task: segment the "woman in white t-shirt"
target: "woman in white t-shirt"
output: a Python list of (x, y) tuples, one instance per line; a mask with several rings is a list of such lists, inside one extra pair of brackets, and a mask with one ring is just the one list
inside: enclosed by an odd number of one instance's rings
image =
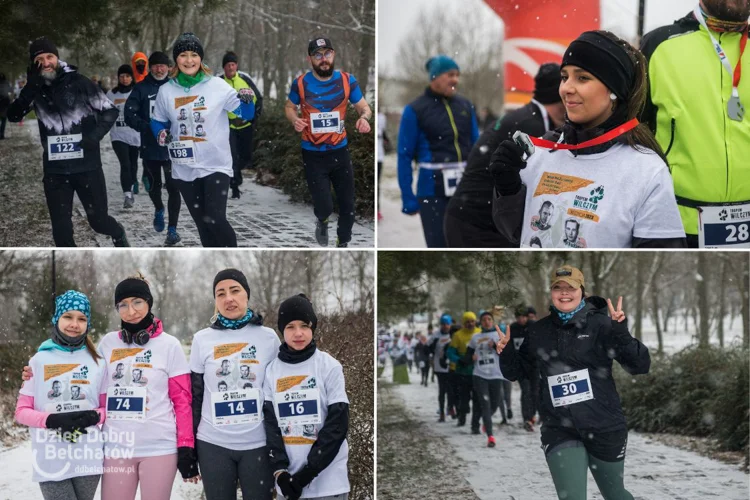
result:
[(170, 81), (159, 88), (151, 121), (151, 128), (160, 146), (167, 146), (172, 164), (172, 174), (199, 232), (203, 247), (237, 247), (236, 234), (226, 218), (226, 208), (230, 180), (233, 176), (232, 161), (229, 140), (229, 111), (247, 121), (253, 119), (255, 112), (255, 97), (252, 90), (248, 88), (237, 91), (221, 78), (213, 77), (208, 67), (203, 64), (203, 48), (199, 39), (192, 33), (182, 33), (174, 43), (173, 55), (176, 65), (170, 74)]
[[(189, 367), (179, 340), (164, 332), (162, 322), (151, 313), (153, 300), (148, 283), (141, 274), (124, 280), (117, 285), (114, 296), (115, 307), (121, 317), (121, 329), (105, 334), (97, 348), (103, 357), (107, 374), (99, 390), (99, 404), (106, 409), (106, 421), (102, 430), (108, 439), (104, 450), (104, 474), (102, 478), (102, 499), (107, 500), (134, 500), (139, 486), (142, 497), (157, 500), (166, 500), (170, 498), (176, 472), (178, 468), (184, 481), (196, 483), (199, 479), (193, 440)], [(24, 373), (24, 380), (32, 374)]]
[(262, 316), (248, 307), (249, 285), (243, 273), (235, 269), (224, 269), (217, 274), (213, 283), (215, 314), (210, 327), (195, 333), (190, 354), (193, 422), (200, 471), (207, 500), (236, 500), (238, 480), (243, 498), (258, 500), (271, 500), (273, 491), (273, 480), (263, 423), (262, 402), (262, 388), (267, 365), (276, 357), (280, 343), (279, 338), (272, 329), (262, 326)]
[(124, 196), (124, 209), (132, 208), (134, 204), (134, 198), (133, 194), (138, 192), (137, 163), (140, 144), (140, 133), (125, 123), (124, 112), (125, 104), (133, 89), (134, 84), (133, 77), (133, 71), (130, 65), (124, 64), (118, 68), (118, 85), (107, 93), (107, 97), (111, 100), (119, 111), (119, 116), (110, 131), (112, 146), (120, 164), (120, 181)]
[(38, 482), (45, 499), (93, 500), (102, 473), (103, 443), (97, 424), (104, 422), (104, 409), (100, 407), (99, 389), (106, 376), (107, 367), (88, 336), (90, 328), (91, 311), (88, 297), (81, 292), (70, 290), (57, 297), (51, 338), (43, 343), (28, 363), (33, 370), (45, 376), (23, 382), (14, 414), (17, 422), (30, 427), (34, 465), (32, 475), (33, 482)]
[(347, 500), (350, 489), (347, 471), (348, 445), (346, 438), (349, 422), (349, 402), (346, 392), (342, 365), (330, 355), (317, 349), (313, 337), (317, 324), (317, 317), (310, 301), (303, 293), (284, 300), (278, 309), (278, 328), (285, 338), (277, 357), (268, 365), (263, 386), (265, 399), (263, 410), (267, 441), (278, 492), (288, 500), (304, 498)]
[(566, 109), (566, 119), (561, 131), (549, 133), (545, 141), (533, 139), (539, 148), (524, 160), (525, 149), (512, 140), (503, 141), (493, 154), (490, 166), (494, 179), (493, 219), (498, 230), (506, 237), (524, 247), (549, 248), (579, 248), (686, 247), (686, 241), (665, 156), (648, 127), (636, 121), (646, 103), (648, 87), (645, 57), (625, 41), (606, 31), (588, 31), (574, 40), (564, 53), (561, 68), (560, 94)]

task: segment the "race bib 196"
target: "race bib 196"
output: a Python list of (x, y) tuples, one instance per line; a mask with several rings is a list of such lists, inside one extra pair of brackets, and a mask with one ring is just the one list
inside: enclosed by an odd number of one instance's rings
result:
[(109, 387), (107, 391), (107, 419), (114, 420), (130, 420), (141, 421), (145, 420), (146, 406), (146, 388), (126, 387)]
[(260, 404), (260, 394), (258, 389), (245, 389), (211, 393), (211, 397), (213, 424), (218, 426), (221, 425), (231, 425), (259, 423), (261, 419)]
[(69, 135), (47, 136), (48, 148), (48, 161), (55, 161), (82, 158), (84, 157), (84, 153), (81, 147), (80, 143), (82, 139), (82, 134), (73, 134)]
[(338, 110), (333, 112), (319, 113), (310, 113), (311, 132), (314, 134), (331, 133), (340, 133), (340, 118)]
[(464, 169), (462, 168), (453, 168), (451, 169), (446, 169), (442, 170), (445, 196), (449, 197), (453, 196), (462, 177)]
[(192, 165), (196, 163), (194, 141), (190, 140), (184, 141), (174, 141), (169, 144), (168, 148), (171, 161), (177, 163), (185, 165)]
[(316, 387), (312, 389), (307, 389), (291, 390), (275, 393), (275, 401), (278, 423), (279, 427), (301, 425), (318, 424), (322, 423), (319, 405), (319, 391)]
[(750, 248), (750, 203), (734, 205), (699, 207), (699, 247), (704, 248)]
[(557, 375), (547, 377), (552, 402), (554, 407), (564, 406), (592, 399), (594, 398), (590, 382), (588, 369), (584, 369), (573, 372)]

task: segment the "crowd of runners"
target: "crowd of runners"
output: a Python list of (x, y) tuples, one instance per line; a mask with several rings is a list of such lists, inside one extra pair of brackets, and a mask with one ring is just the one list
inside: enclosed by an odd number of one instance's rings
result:
[[(624, 469), (628, 432), (625, 419), (612, 374), (613, 361), (617, 361), (630, 375), (649, 373), (650, 359), (648, 348), (629, 333), (621, 296), (615, 305), (610, 299), (586, 295), (584, 275), (578, 268), (566, 265), (553, 271), (549, 283), (549, 314), (538, 318), (534, 306), (516, 306), (512, 318), (506, 318), (505, 307), (495, 306), (478, 312), (466, 311), (458, 319), (449, 314), (440, 315), (438, 328), (433, 331), (400, 334), (382, 329), (379, 334), (378, 353), (381, 367), (390, 359), (394, 366), (394, 382), (405, 382), (396, 372), (418, 372), (420, 383), (427, 388), (437, 378), (436, 419), (440, 425), (470, 426), (471, 434), (487, 436), (487, 448), (499, 447), (511, 459), (514, 451), (503, 447), (501, 426), (517, 422), (528, 432), (539, 432), (543, 452), (559, 498), (586, 499), (587, 469), (591, 472), (604, 498), (633, 500), (624, 485)], [(521, 393), (521, 414), (519, 419), (510, 408), (514, 380), (518, 381)], [(493, 425), (493, 416), (498, 413), (500, 429)]]
[[(100, 143), (109, 134), (119, 165), (123, 209), (131, 209), (142, 186), (153, 205), (153, 220), (142, 221), (158, 233), (166, 231), (165, 246), (173, 246), (181, 241), (178, 225), (183, 204), (194, 221), (203, 247), (237, 247), (237, 236), (227, 217), (227, 198), (241, 198), (242, 171), (252, 168), (254, 134), (263, 110), (263, 97), (251, 76), (238, 68), (238, 55), (230, 50), (222, 57), (222, 75), (215, 76), (204, 61), (204, 46), (197, 36), (187, 31), (175, 39), (169, 54), (157, 50), (148, 56), (138, 51), (129, 62), (117, 67), (117, 85), (106, 93), (101, 82), (85, 77), (78, 69), (62, 60), (55, 42), (42, 36), (29, 45), (29, 64), (23, 87), (12, 102), (1, 102), (3, 115), (11, 122), (20, 122), (33, 110), (38, 121), (43, 156), (44, 188), (55, 246), (75, 246), (72, 217), (74, 195), (78, 195), (93, 231), (110, 236), (115, 246), (130, 246), (124, 227), (109, 213), (106, 182), (101, 161)], [(332, 187), (339, 207), (336, 247), (347, 247), (352, 237), (355, 204), (354, 174), (348, 148), (345, 115), (350, 102), (359, 115), (354, 127), (358, 133), (370, 133), (372, 112), (354, 75), (335, 69), (335, 49), (329, 37), (310, 39), (306, 54), (311, 69), (292, 81), (285, 107), (290, 133), (301, 134), (301, 159), (314, 207), (315, 223), (309, 226), (320, 246), (328, 246), (328, 220), (334, 210)], [(138, 157), (143, 161), (139, 179)], [(168, 193), (165, 207), (161, 191)]]

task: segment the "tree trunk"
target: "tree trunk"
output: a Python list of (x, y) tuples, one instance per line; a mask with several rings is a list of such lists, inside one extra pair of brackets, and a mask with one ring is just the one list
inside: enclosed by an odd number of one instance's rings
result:
[(636, 258), (636, 311), (633, 329), (636, 339), (641, 340), (642, 336), (643, 304), (643, 294), (645, 285), (644, 280), (644, 259), (645, 255), (641, 253), (637, 253)]
[(709, 347), (709, 315), (708, 292), (707, 284), (709, 273), (707, 258), (704, 252), (698, 252), (698, 258), (696, 282), (696, 286), (698, 297), (698, 313), (699, 319), (698, 334), (700, 347)]
[(746, 349), (750, 348), (750, 253), (748, 253), (746, 258), (744, 258), (740, 268), (743, 269), (741, 280), (742, 284), (740, 296), (743, 322), (743, 347)]
[(719, 290), (718, 319), (717, 331), (720, 348), (724, 348), (724, 318), (726, 314), (726, 296), (724, 283), (726, 282), (726, 277), (727, 265), (726, 260), (722, 258), (720, 265), (720, 277), (721, 275)]
[(656, 286), (652, 282), (651, 290), (652, 312), (654, 324), (655, 324), (658, 343), (658, 348), (657, 353), (663, 353), (663, 337), (661, 325), (659, 315), (659, 292)]

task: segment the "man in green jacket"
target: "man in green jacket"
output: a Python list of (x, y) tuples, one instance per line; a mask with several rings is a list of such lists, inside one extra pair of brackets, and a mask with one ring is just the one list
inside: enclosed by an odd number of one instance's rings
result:
[(652, 31), (644, 37), (641, 49), (648, 60), (649, 97), (642, 121), (648, 123), (666, 154), (674, 183), (674, 188), (689, 246), (709, 248), (750, 248), (750, 115), (744, 112), (744, 106), (750, 111), (750, 74), (741, 74), (740, 65), (750, 69), (750, 50), (745, 50), (750, 12), (750, 1), (702, 0), (695, 10), (672, 24)]

